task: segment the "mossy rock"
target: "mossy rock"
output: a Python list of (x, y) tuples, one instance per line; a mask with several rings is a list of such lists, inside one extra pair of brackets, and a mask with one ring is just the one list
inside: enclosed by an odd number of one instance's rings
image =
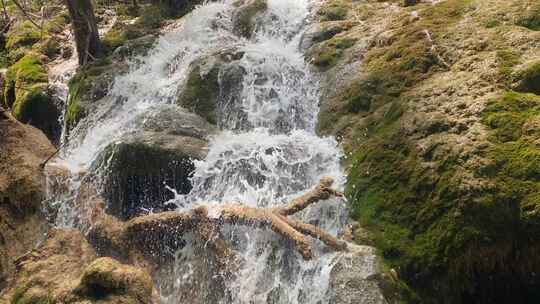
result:
[(68, 130), (74, 128), (80, 120), (84, 118), (92, 109), (97, 101), (101, 99), (107, 95), (114, 82), (115, 77), (128, 71), (128, 66), (124, 63), (113, 63), (108, 59), (103, 59), (94, 62), (91, 64), (80, 68), (68, 84), (69, 88), (69, 95), (67, 109), (65, 116), (65, 122)]
[[(368, 137), (354, 153), (347, 189), (347, 194), (353, 203), (353, 217), (370, 231), (374, 243), (389, 266), (398, 269), (401, 275), (426, 303), (467, 303), (470, 296), (483, 304), (503, 299), (519, 298), (521, 303), (538, 298), (539, 281), (532, 274), (540, 265), (540, 260), (535, 257), (540, 225), (540, 202), (537, 195), (540, 185), (540, 151), (534, 143), (538, 123), (540, 99), (535, 95), (510, 92), (489, 102), (484, 113), (483, 122), (492, 130), (491, 143), (484, 152), (490, 163), (474, 172), (474, 178), (466, 174), (459, 158), (450, 151), (444, 150), (431, 152), (430, 165), (427, 165), (399, 126), (400, 120), (395, 118), (373, 120), (366, 130)], [(527, 266), (520, 264), (521, 258), (528, 260)]]
[(18, 120), (24, 123), (28, 123), (36, 127), (44, 132), (48, 138), (55, 140), (59, 138), (61, 131), (61, 127), (59, 123), (60, 112), (51, 95), (47, 90), (47, 88), (39, 85), (34, 85), (25, 92), (18, 96), (16, 101), (13, 106), (12, 115)]
[(24, 47), (31, 46), (37, 42), (41, 39), (41, 31), (34, 25), (29, 21), (24, 21), (24, 22), (16, 24), (16, 27), (9, 32), (8, 38), (6, 42), (6, 48), (10, 50), (16, 49), (20, 47)]
[(132, 58), (138, 56), (143, 56), (147, 55), (149, 51), (152, 47), (156, 41), (157, 37), (153, 35), (147, 35), (142, 37), (127, 41), (122, 45), (115, 49), (112, 55), (112, 59), (121, 61), (128, 58)]
[(321, 21), (332, 21), (345, 20), (349, 11), (351, 8), (351, 2), (346, 0), (335, 0), (329, 1), (324, 3), (317, 13)]
[(267, 0), (248, 0), (242, 1), (234, 2), (237, 7), (233, 15), (233, 32), (240, 36), (247, 38), (251, 37), (255, 28), (256, 17), (262, 13), (267, 9)]
[[(226, 50), (211, 55), (200, 58), (191, 63), (190, 70), (186, 82), (179, 89), (179, 94), (176, 101), (177, 104), (199, 115), (212, 124), (217, 124), (221, 109), (218, 104), (221, 94), (228, 95), (228, 97), (239, 91), (242, 85), (242, 78), (245, 70), (235, 62), (243, 57), (243, 52), (239, 52), (235, 50)], [(220, 83), (220, 79), (224, 80)]]
[(326, 69), (335, 66), (339, 60), (343, 56), (344, 50), (348, 49), (354, 45), (357, 39), (345, 37), (335, 37), (325, 41), (313, 47), (310, 53), (312, 59), (311, 63), (318, 67)]
[(95, 300), (106, 299), (112, 300), (115, 295), (122, 297), (116, 300), (119, 302), (111, 301), (109, 303), (151, 303), (152, 299), (152, 288), (153, 286), (151, 277), (143, 270), (129, 265), (122, 264), (111, 258), (105, 257), (94, 260), (84, 271), (79, 285), (76, 289), (77, 293), (81, 294), (84, 298)]
[(186, 84), (178, 100), (180, 105), (202, 116), (211, 123), (217, 124), (216, 107), (216, 102), (219, 95), (219, 86), (218, 79), (219, 67), (214, 67), (205, 73), (202, 73), (200, 65), (196, 65), (190, 70)]
[(540, 6), (538, 3), (534, 3), (536, 4), (533, 4), (531, 9), (528, 11), (516, 21), (516, 25), (517, 25), (536, 31), (540, 31)]
[(539, 95), (540, 95), (540, 61), (536, 61), (529, 64), (521, 71), (517, 72), (517, 77), (519, 82), (517, 88), (518, 91), (523, 92), (533, 93)]
[(130, 40), (140, 38), (146, 34), (143, 28), (136, 25), (126, 24), (121, 21), (116, 22), (110, 30), (106, 33), (102, 40), (102, 42), (106, 49), (109, 53), (113, 51), (117, 48), (123, 45)]
[(48, 79), (46, 71), (40, 58), (34, 54), (28, 54), (9, 68), (6, 75), (4, 91), (4, 106), (12, 108), (12, 113), (15, 118), (24, 123), (28, 123), (40, 129), (51, 139), (57, 139), (60, 134), (60, 126), (58, 120), (60, 116), (60, 112), (53, 98), (48, 91)]

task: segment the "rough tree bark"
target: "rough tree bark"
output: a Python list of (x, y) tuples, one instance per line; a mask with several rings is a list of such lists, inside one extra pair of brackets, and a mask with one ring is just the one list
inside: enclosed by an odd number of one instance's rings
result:
[(100, 42), (98, 29), (92, 6), (91, 0), (65, 0), (72, 21), (72, 25), (75, 38), (76, 46), (80, 65), (84, 65), (89, 62), (101, 56), (102, 52), (102, 47)]

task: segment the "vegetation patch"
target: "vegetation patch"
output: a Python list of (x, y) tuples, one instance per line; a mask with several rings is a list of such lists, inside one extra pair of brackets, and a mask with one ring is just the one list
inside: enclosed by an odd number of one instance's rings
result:
[(536, 61), (527, 65), (522, 71), (518, 72), (517, 78), (519, 79), (519, 83), (517, 89), (518, 91), (525, 92), (533, 93), (539, 95), (540, 95), (540, 61)]
[(356, 41), (356, 39), (349, 38), (345, 37), (336, 37), (325, 41), (316, 46), (312, 52), (312, 63), (317, 66), (323, 68), (329, 68), (335, 65), (342, 56), (345, 49), (352, 47)]
[(344, 20), (346, 17), (351, 7), (351, 2), (344, 0), (339, 0), (335, 1), (329, 1), (324, 3), (317, 13), (319, 16), (321, 21), (331, 21)]
[(540, 4), (537, 3), (533, 5), (533, 6), (529, 11), (525, 13), (525, 15), (520, 18), (516, 21), (516, 25), (520, 26), (536, 31), (540, 31)]

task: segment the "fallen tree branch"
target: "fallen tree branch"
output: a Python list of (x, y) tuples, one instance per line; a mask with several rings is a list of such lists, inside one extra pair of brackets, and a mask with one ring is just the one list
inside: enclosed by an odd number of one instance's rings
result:
[[(308, 236), (319, 240), (329, 247), (337, 251), (347, 250), (346, 243), (338, 239), (320, 228), (286, 217), (298, 212), (319, 201), (328, 199), (332, 196), (341, 196), (342, 194), (331, 188), (333, 180), (325, 177), (313, 190), (292, 201), (284, 207), (272, 208), (255, 208), (246, 206), (242, 204), (234, 203), (211, 207), (205, 206), (199, 206), (193, 209), (181, 212), (172, 211), (148, 215), (135, 218), (125, 223), (121, 233), (120, 239), (130, 240), (134, 245), (155, 251), (155, 247), (152, 243), (164, 236), (183, 234), (203, 227), (207, 230), (214, 231), (223, 224), (242, 225), (268, 228), (292, 242), (305, 260), (313, 258), (312, 247)], [(215, 226), (209, 230), (209, 225)], [(209, 208), (215, 208), (210, 212)]]

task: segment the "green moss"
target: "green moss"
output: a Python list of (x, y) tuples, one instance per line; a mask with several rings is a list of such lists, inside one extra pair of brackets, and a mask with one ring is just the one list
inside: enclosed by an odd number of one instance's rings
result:
[[(527, 296), (535, 293), (530, 272), (540, 265), (535, 259), (531, 236), (537, 235), (539, 210), (536, 180), (540, 174), (540, 163), (533, 140), (535, 132), (537, 113), (537, 97), (531, 94), (508, 93), (487, 105), (483, 120), (492, 130), (491, 140), (498, 143), (482, 152), (491, 162), (474, 172), (476, 184), (471, 186), (471, 179), (462, 167), (462, 160), (449, 151), (438, 151), (438, 145), (433, 146), (434, 152), (418, 155), (415, 144), (407, 139), (399, 118), (407, 104), (407, 92), (429, 77), (433, 72), (447, 69), (443, 53), (435, 54), (425, 42), (425, 28), (429, 28), (434, 44), (471, 9), (471, 1), (450, 0), (419, 12), (420, 18), (417, 22), (397, 30), (391, 43), (371, 50), (366, 56), (364, 63), (364, 75), (355, 81), (338, 96), (346, 113), (340, 115), (346, 119), (357, 119), (359, 128), (351, 131), (354, 141), (345, 142), (345, 146), (352, 153), (346, 193), (353, 206), (353, 215), (371, 234), (371, 238), (389, 267), (395, 268), (425, 303), (463, 303), (470, 299), (492, 299), (501, 293), (501, 289), (514, 290), (522, 288)], [(501, 49), (497, 55), (501, 72), (508, 76), (520, 59), (519, 54)], [(515, 267), (519, 262), (515, 258), (518, 251), (532, 262), (525, 267)], [(512, 283), (507, 282), (512, 273)]]
[(46, 20), (43, 28), (45, 33), (52, 34), (59, 34), (63, 32), (66, 28), (70, 22), (70, 17), (67, 11), (63, 11), (58, 14), (47, 20)]
[(536, 94), (540, 96), (540, 61), (536, 61), (527, 65), (523, 70), (519, 72), (517, 76), (519, 81), (518, 90), (522, 92), (527, 92)]
[(17, 25), (14, 29), (10, 30), (6, 44), (6, 49), (14, 49), (26, 46), (30, 46), (39, 41), (41, 37), (41, 31), (37, 28), (29, 21), (25, 21)]
[(501, 49), (496, 52), (498, 68), (499, 74), (506, 80), (510, 79), (513, 72), (513, 68), (520, 63), (520, 59), (521, 55), (514, 50), (508, 49)]
[(33, 85), (46, 83), (48, 81), (48, 77), (41, 61), (35, 54), (28, 54), (22, 58), (9, 68), (6, 74), (5, 85), (3, 89), (4, 91), (4, 99), (3, 104), (11, 107), (16, 101), (20, 97), (28, 92)]
[(162, 7), (157, 5), (153, 5), (142, 8), (139, 19), (138, 19), (137, 23), (145, 27), (152, 28), (157, 28), (165, 18), (165, 13)]
[[(388, 114), (388, 118), (372, 120), (366, 129), (367, 137), (353, 154), (346, 193), (353, 204), (353, 217), (371, 232), (374, 243), (389, 266), (400, 270), (401, 274), (422, 297), (426, 303), (436, 302), (442, 297), (452, 303), (466, 302), (466, 295), (474, 294), (477, 299), (489, 299), (500, 292), (499, 288), (516, 288), (528, 296), (536, 298), (534, 284), (530, 283), (531, 273), (540, 263), (535, 257), (535, 243), (539, 241), (540, 217), (540, 150), (535, 142), (536, 138), (522, 130), (540, 129), (540, 96), (510, 92), (489, 102), (483, 115), (483, 122), (491, 129), (490, 144), (484, 151), (485, 157), (491, 160), (490, 165), (473, 173), (486, 180), (485, 185), (466, 187), (470, 179), (463, 172), (459, 159), (450, 153), (438, 153), (427, 167), (399, 127), (394, 114)], [(516, 251), (520, 260), (525, 259), (528, 263), (517, 268)], [(506, 276), (513, 276), (511, 284), (506, 280)], [(395, 109), (387, 112), (402, 112)]]
[(345, 37), (336, 37), (325, 41), (316, 46), (312, 54), (312, 63), (317, 66), (323, 68), (329, 68), (335, 65), (342, 56), (344, 50), (353, 46), (356, 41), (356, 39), (349, 38)]
[(61, 47), (60, 43), (57, 39), (50, 37), (48, 37), (41, 40), (40, 43), (34, 45), (35, 49), (42, 54), (46, 55), (49, 59), (53, 59), (57, 57), (61, 54)]
[(320, 17), (320, 21), (331, 21), (344, 20), (346, 17), (348, 12), (351, 8), (351, 3), (346, 1), (340, 0), (335, 1), (331, 1), (327, 2), (321, 7), (317, 13)]
[(120, 46), (124, 45), (127, 41), (139, 38), (146, 34), (144, 28), (138, 28), (138, 25), (130, 25), (119, 22), (115, 24), (111, 30), (103, 37), (102, 42), (106, 49), (110, 52)]
[(531, 10), (530, 10), (523, 16), (516, 21), (516, 25), (520, 26), (536, 31), (540, 31), (540, 5), (536, 3)]
[(540, 113), (540, 106), (539, 108), (540, 97), (532, 94), (524, 94), (513, 92), (509, 92), (497, 99), (491, 100), (486, 107), (483, 116), (483, 122), (491, 128), (497, 140), (501, 142), (515, 141), (519, 139), (522, 135), (523, 126), (527, 119)]

